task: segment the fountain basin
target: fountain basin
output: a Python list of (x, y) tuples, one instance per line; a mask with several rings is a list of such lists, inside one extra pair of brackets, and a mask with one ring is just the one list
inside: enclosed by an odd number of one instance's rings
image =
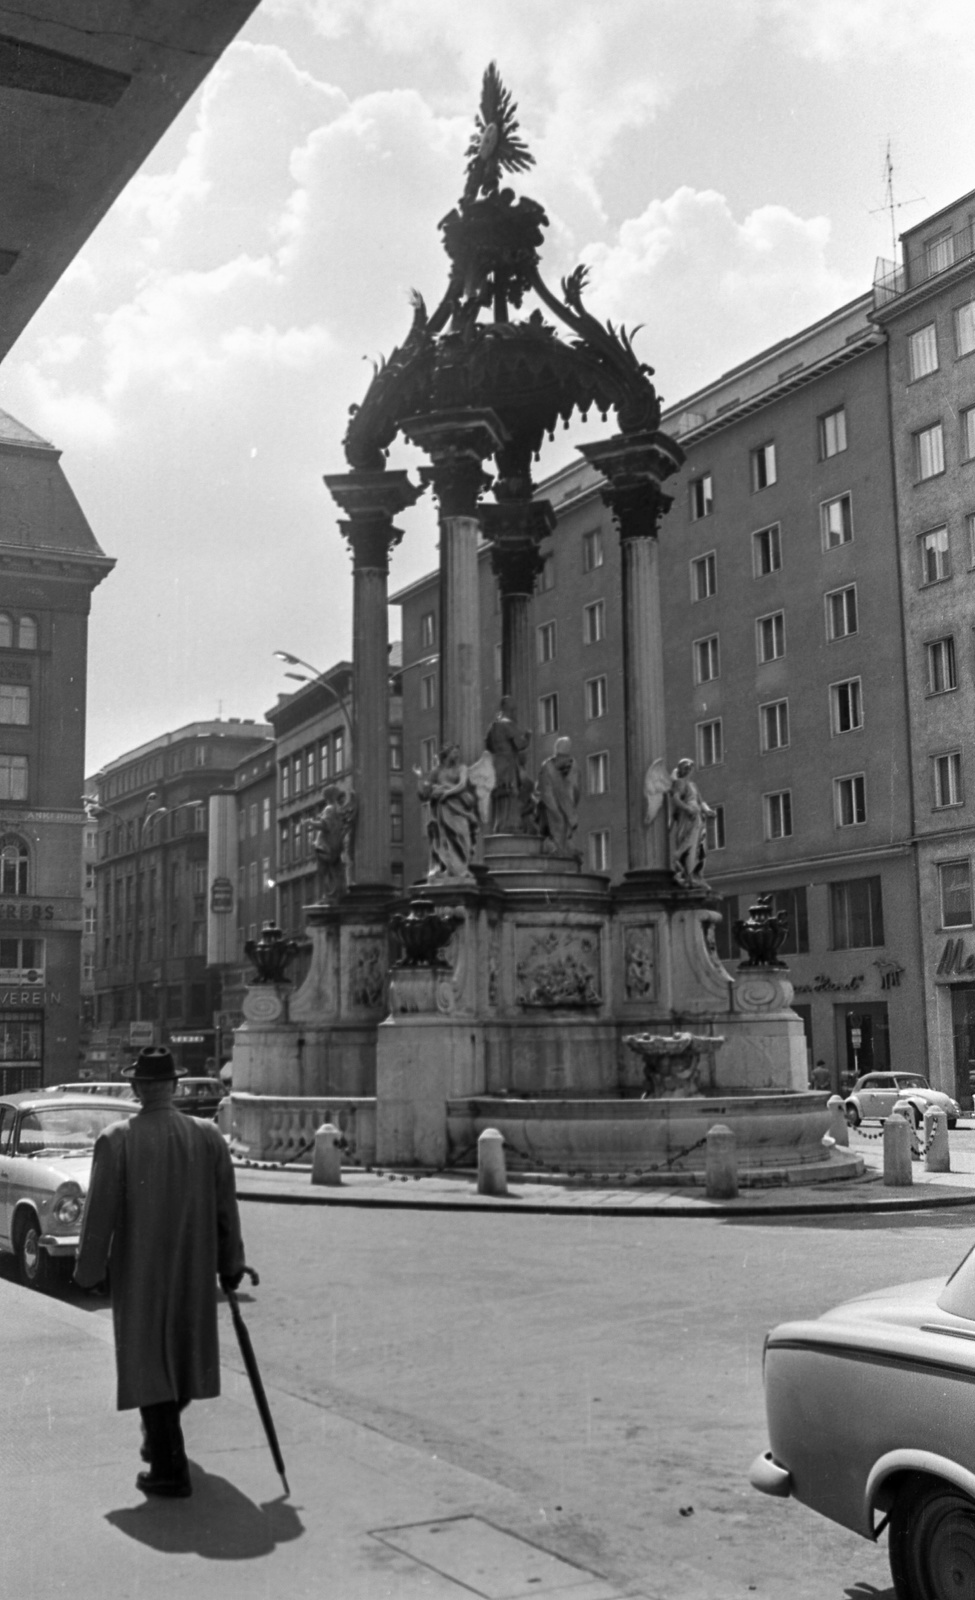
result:
[(510, 1169), (627, 1176), (628, 1181), (660, 1186), (705, 1182), (705, 1136), (718, 1122), (732, 1129), (736, 1139), (740, 1184), (805, 1183), (862, 1174), (863, 1160), (822, 1144), (829, 1124), (825, 1092), (787, 1092), (676, 1099), (522, 1099), (515, 1096), (483, 1096), (448, 1101), (448, 1139), (451, 1159), (458, 1160), (486, 1128), (496, 1128), (505, 1138)]

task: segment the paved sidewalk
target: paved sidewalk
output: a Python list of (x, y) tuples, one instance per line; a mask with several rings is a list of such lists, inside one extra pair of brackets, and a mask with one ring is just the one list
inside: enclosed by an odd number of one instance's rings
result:
[(0, 1312), (7, 1379), (0, 1400), (0, 1494), (5, 1511), (0, 1543), (0, 1594), (27, 1600), (103, 1596), (116, 1600), (166, 1600), (173, 1595), (219, 1600), (285, 1595), (291, 1600), (516, 1600), (539, 1595), (545, 1600), (661, 1600), (657, 1590), (619, 1589), (546, 1545), (546, 1528), (531, 1521), (520, 1494), (273, 1387), (268, 1393), (293, 1493), (286, 1499), (269, 1455), (224, 1308), (220, 1310), (224, 1395), (192, 1406), (184, 1420), (195, 1494), (186, 1501), (151, 1500), (134, 1489), (139, 1440), (137, 1413), (114, 1410), (114, 1360), (110, 1319), (95, 1308), (50, 1298), (0, 1280)]
[(635, 1186), (597, 1187), (593, 1183), (561, 1182), (538, 1175), (511, 1174), (506, 1197), (487, 1197), (477, 1194), (476, 1175), (469, 1171), (420, 1175), (343, 1168), (341, 1187), (312, 1186), (310, 1164), (276, 1168), (270, 1164), (236, 1164), (237, 1189), (240, 1200), (277, 1203), (452, 1210), (628, 1215), (706, 1216), (735, 1215), (797, 1215), (826, 1213), (911, 1210), (975, 1205), (975, 1149), (952, 1152), (953, 1172), (937, 1174), (926, 1172), (923, 1161), (914, 1161), (911, 1187), (889, 1187), (883, 1183), (882, 1141), (869, 1134), (850, 1133), (850, 1151), (863, 1157), (867, 1170), (862, 1179), (841, 1178), (825, 1183), (741, 1190), (736, 1201), (708, 1200), (702, 1187), (640, 1188)]

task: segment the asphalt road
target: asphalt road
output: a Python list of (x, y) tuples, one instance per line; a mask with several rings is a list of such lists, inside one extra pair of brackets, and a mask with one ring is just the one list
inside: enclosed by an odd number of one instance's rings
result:
[[(787, 1317), (813, 1315), (863, 1290), (950, 1270), (975, 1238), (975, 1211), (798, 1219), (737, 1220), (447, 1214), (248, 1204), (242, 1210), (249, 1259), (262, 1275), (246, 1314), (267, 1382), (418, 1450), (518, 1492), (523, 1518), (510, 1529), (659, 1600), (717, 1600), (753, 1594), (775, 1600), (893, 1600), (884, 1540), (877, 1548), (791, 1502), (767, 1500), (747, 1485), (749, 1461), (766, 1445), (761, 1374), (765, 1330)], [(108, 1316), (107, 1307), (87, 1300), (92, 1315)]]

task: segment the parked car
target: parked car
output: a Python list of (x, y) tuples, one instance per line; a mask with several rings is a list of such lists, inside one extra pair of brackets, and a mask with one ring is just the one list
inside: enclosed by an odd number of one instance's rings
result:
[(30, 1090), (0, 1097), (0, 1250), (16, 1254), (23, 1284), (36, 1289), (46, 1288), (71, 1271), (80, 1235), (80, 1225), (89, 1182), (94, 1142), (104, 1128), (137, 1110), (137, 1103), (111, 1097)]
[(752, 1463), (750, 1483), (767, 1494), (794, 1498), (832, 1520), (874, 1541), (889, 1524), (889, 1557), (897, 1600), (955, 1600), (975, 1594), (975, 1249), (948, 1278), (930, 1279), (860, 1296), (814, 1320), (781, 1324), (766, 1337), (763, 1362), (770, 1449)]
[(184, 1077), (178, 1080), (173, 1104), (176, 1108), (194, 1116), (211, 1119), (215, 1116), (220, 1103), (226, 1094), (226, 1090), (219, 1078), (207, 1077)]
[(932, 1089), (921, 1074), (903, 1072), (872, 1072), (858, 1078), (845, 1102), (846, 1119), (850, 1126), (855, 1127), (865, 1120), (885, 1120), (899, 1100), (906, 1100), (911, 1108), (912, 1119), (915, 1127), (919, 1126), (928, 1107), (935, 1106), (946, 1111), (948, 1128), (954, 1128), (960, 1114), (959, 1104), (946, 1093)]
[(82, 1082), (61, 1084), (49, 1087), (46, 1092), (51, 1093), (65, 1093), (107, 1096), (123, 1099), (132, 1100), (136, 1098), (129, 1082), (112, 1081), (96, 1082), (87, 1080)]

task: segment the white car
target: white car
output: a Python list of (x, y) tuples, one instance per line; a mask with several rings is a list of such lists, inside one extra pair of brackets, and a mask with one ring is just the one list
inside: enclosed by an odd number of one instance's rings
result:
[(844, 1107), (847, 1121), (851, 1127), (857, 1127), (864, 1120), (886, 1120), (897, 1102), (903, 1100), (909, 1104), (915, 1129), (920, 1126), (925, 1111), (931, 1105), (945, 1111), (949, 1128), (954, 1128), (960, 1114), (959, 1104), (946, 1093), (932, 1089), (922, 1075), (908, 1072), (873, 1072), (859, 1077), (847, 1098)]
[(767, 1336), (763, 1358), (769, 1449), (751, 1464), (751, 1485), (767, 1494), (795, 1498), (818, 1513), (873, 1541), (889, 1526), (888, 1552), (897, 1600), (969, 1600), (975, 1593), (975, 1252), (970, 1252), (949, 1279), (924, 1280), (865, 1295), (812, 1320), (781, 1324)]

